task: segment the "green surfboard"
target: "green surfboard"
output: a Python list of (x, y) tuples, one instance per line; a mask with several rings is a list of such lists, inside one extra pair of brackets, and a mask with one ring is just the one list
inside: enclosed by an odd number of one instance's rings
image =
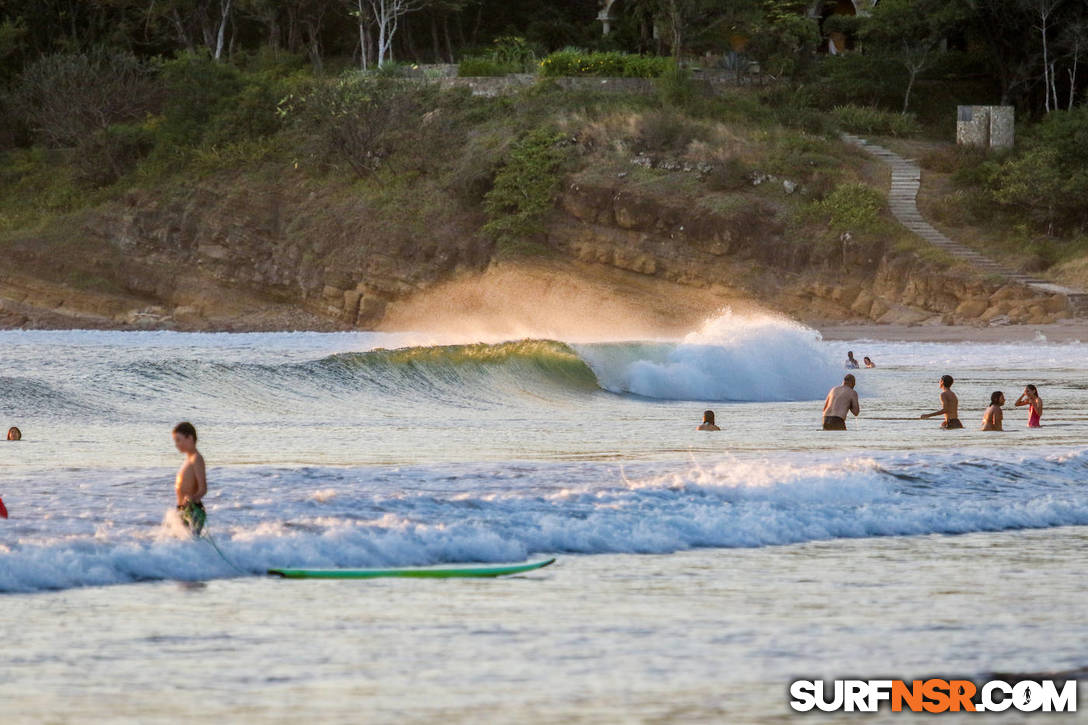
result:
[(315, 569), (311, 570), (297, 569), (269, 569), (268, 574), (290, 579), (367, 579), (396, 577), (401, 578), (480, 578), (506, 576), (540, 569), (555, 563), (555, 558), (542, 561), (515, 565), (458, 567), (459, 568), (442, 567), (392, 568), (370, 569)]

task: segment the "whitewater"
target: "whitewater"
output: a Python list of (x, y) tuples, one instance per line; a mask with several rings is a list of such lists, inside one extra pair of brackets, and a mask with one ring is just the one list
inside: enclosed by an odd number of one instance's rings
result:
[[(276, 721), (275, 704), (318, 691), (355, 692), (367, 682), (379, 685), (361, 711), (372, 721), (426, 721), (504, 709), (500, 719), (570, 721), (592, 700), (599, 721), (613, 721), (634, 706), (638, 719), (669, 718), (667, 685), (691, 693), (694, 719), (746, 721), (739, 713), (777, 713), (780, 679), (790, 674), (890, 666), (899, 674), (926, 674), (933, 663), (957, 662), (964, 673), (1085, 667), (1069, 628), (1088, 636), (1079, 580), (1088, 528), (1088, 344), (1038, 341), (1028, 344), (824, 342), (815, 331), (782, 319), (724, 314), (675, 340), (478, 339), (410, 333), (0, 332), (0, 427), (20, 426), (24, 441), (0, 444), (0, 494), (12, 515), (0, 525), (0, 623), (21, 649), (6, 661), (0, 689), (17, 722), (37, 722), (91, 651), (142, 684), (142, 695), (104, 720), (145, 721), (202, 713), (243, 721)], [(263, 575), (271, 567), (369, 567), (517, 561), (558, 555), (556, 568), (505, 583), (277, 585)], [(179, 462), (169, 431), (181, 419), (196, 423), (209, 469), (209, 530), (219, 548), (181, 536), (172, 515), (173, 474)], [(863, 413), (844, 435), (819, 430), (822, 396), (841, 379), (846, 350), (874, 358), (877, 369), (856, 371)], [(1026, 383), (1038, 384), (1046, 404), (1043, 429), (1028, 431), (1023, 410), (1007, 406), (1004, 434), (977, 431), (991, 390), (1003, 390), (1011, 403)], [(213, 691), (224, 676), (243, 694), (205, 711), (142, 671), (148, 659)], [(917, 415), (937, 409), (937, 378), (954, 374), (966, 431), (947, 432)], [(109, 679), (91, 673), (61, 714), (76, 721), (88, 718)], [(1044, 575), (1048, 615), (1023, 621), (1010, 586), (1028, 609), (1038, 584), (1028, 573)], [(497, 700), (485, 692), (494, 681), (556, 694)], [(174, 623), (193, 616), (229, 642), (222, 650)], [(440, 676), (429, 634), (460, 650)], [(299, 629), (275, 655), (268, 621)], [(694, 431), (705, 408), (716, 410), (721, 434)], [(403, 704), (421, 680), (436, 694), (429, 703)], [(398, 643), (382, 659), (364, 636)], [(351, 723), (358, 712), (332, 709), (325, 720)], [(971, 601), (967, 620), (941, 603)], [(107, 613), (119, 608), (133, 617), (121, 627)], [(841, 620), (845, 606), (871, 626)]]

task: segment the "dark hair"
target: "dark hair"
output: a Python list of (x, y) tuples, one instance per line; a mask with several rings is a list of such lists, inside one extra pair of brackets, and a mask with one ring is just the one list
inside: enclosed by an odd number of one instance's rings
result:
[(856, 377), (852, 374), (846, 374), (843, 379), (844, 384), (845, 383), (850, 382), (856, 382)]
[(853, 351), (848, 351), (848, 356), (851, 357), (854, 355)]
[(179, 434), (192, 438), (195, 444), (197, 440), (197, 433), (195, 427), (189, 422), (181, 422), (174, 427), (173, 432)]
[(994, 391), (991, 395), (991, 405), (999, 405), (998, 401), (1003, 395), (1003, 391)]
[(1029, 384), (1025, 387), (1033, 393), (1037, 395), (1038, 391), (1037, 387), (1033, 384)]
[(868, 356), (866, 356), (862, 359), (866, 361), (870, 361), (870, 357)]
[(947, 388), (949, 388), (953, 385), (954, 381), (953, 377), (950, 375), (943, 375), (940, 379), (941, 383)]
[(714, 411), (710, 410), (705, 410), (703, 416), (703, 422), (708, 424), (715, 425), (715, 415)]

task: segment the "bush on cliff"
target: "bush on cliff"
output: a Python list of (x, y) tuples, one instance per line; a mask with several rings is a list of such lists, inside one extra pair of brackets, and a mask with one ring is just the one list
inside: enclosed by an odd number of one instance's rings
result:
[(1021, 150), (1012, 158), (1000, 163), (990, 163), (984, 172), (994, 200), (1011, 211), (1026, 209), (1036, 228), (1050, 234), (1061, 232), (1081, 232), (1088, 228), (1088, 107), (1082, 106), (1072, 111), (1053, 111), (1026, 136)]
[(68, 53), (43, 56), (28, 66), (18, 77), (5, 103), (12, 118), (29, 130), (35, 142), (54, 148), (70, 148), (78, 145), (93, 134), (103, 132), (112, 124), (134, 121), (157, 109), (161, 98), (160, 88), (152, 68), (130, 54), (99, 51)]
[(531, 131), (513, 146), (505, 163), (496, 175), (493, 188), (485, 195), (484, 208), (488, 218), (483, 231), (497, 241), (501, 249), (508, 252), (515, 251), (540, 231), (540, 221), (553, 206), (560, 179), (560, 172), (566, 154), (561, 145), (562, 135), (553, 129), (544, 127)]

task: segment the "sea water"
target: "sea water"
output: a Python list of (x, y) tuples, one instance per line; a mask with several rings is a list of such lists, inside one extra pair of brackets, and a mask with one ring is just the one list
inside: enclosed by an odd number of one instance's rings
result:
[[(790, 720), (788, 683), (795, 678), (960, 676), (978, 680), (1000, 673), (1082, 673), (1088, 665), (1084, 564), (1088, 533), (1088, 344), (826, 343), (812, 330), (779, 320), (725, 315), (680, 340), (483, 340), (415, 334), (209, 334), (13, 331), (0, 333), (0, 427), (20, 426), (24, 441), (0, 444), (0, 493), (12, 516), (0, 524), (0, 694), (5, 722), (296, 722), (302, 712), (322, 722), (761, 722)], [(269, 567), (369, 567), (520, 561), (550, 556), (560, 562), (540, 572), (503, 580), (280, 581), (262, 575)], [(173, 514), (171, 426), (184, 418), (196, 424), (209, 469), (208, 530), (218, 547), (180, 537)], [(856, 371), (863, 412), (846, 433), (823, 433), (819, 425), (823, 395), (841, 379), (846, 350), (873, 357), (878, 368)], [(966, 430), (950, 432), (917, 417), (938, 407), (937, 379), (954, 374)], [(1026, 383), (1038, 384), (1045, 402), (1044, 428), (1027, 430), (1025, 410), (1011, 405)], [(992, 390), (1007, 394), (1006, 433), (982, 433), (978, 426)], [(694, 431), (706, 407), (716, 410), (722, 433)]]

